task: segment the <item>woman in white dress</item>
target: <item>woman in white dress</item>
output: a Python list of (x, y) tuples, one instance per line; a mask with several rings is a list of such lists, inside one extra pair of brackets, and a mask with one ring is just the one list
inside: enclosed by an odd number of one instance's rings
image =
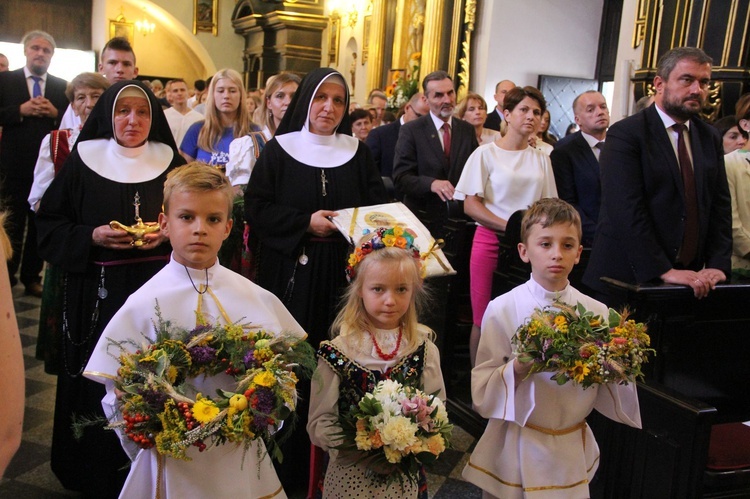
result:
[(492, 276), (496, 266), (499, 252), (499, 242), (495, 231), (505, 231), (508, 219), (515, 211), (526, 208), (536, 200), (546, 197), (558, 197), (549, 156), (538, 149), (529, 146), (529, 137), (535, 134), (546, 106), (544, 98), (536, 87), (514, 87), (506, 95), (504, 103), (504, 113), (507, 124), (506, 135), (491, 143), (479, 146), (468, 159), (456, 188), (455, 199), (464, 199), (464, 212), (478, 223), (473, 242), (470, 263), (470, 274), (473, 323), (470, 342), (470, 353), (473, 365), (479, 340), (482, 317), (491, 298)]

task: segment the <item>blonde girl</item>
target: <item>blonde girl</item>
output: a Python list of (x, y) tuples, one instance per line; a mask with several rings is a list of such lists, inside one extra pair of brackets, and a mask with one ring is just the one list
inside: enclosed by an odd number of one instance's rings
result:
[(205, 121), (194, 123), (187, 131), (180, 147), (180, 151), (188, 162), (196, 160), (218, 167), (223, 170), (229, 159), (229, 146), (233, 139), (246, 135), (252, 130), (252, 123), (247, 110), (246, 101), (247, 97), (240, 74), (232, 69), (222, 69), (215, 74), (208, 88), (205, 109)]
[(359, 245), (359, 255), (368, 251), (357, 263), (353, 253), (349, 260), (356, 262), (347, 269), (352, 281), (343, 299), (343, 307), (331, 327), (333, 340), (322, 342), (318, 354), (318, 367), (313, 380), (307, 429), (313, 444), (328, 452), (330, 458), (322, 485), (324, 498), (372, 497), (377, 498), (394, 497), (415, 498), (426, 495), (426, 483), (421, 478), (419, 486), (404, 480), (402, 485), (392, 483), (390, 488), (368, 476), (366, 467), (356, 454), (339, 453), (334, 447), (338, 444), (335, 425), (340, 410), (346, 410), (374, 388), (377, 383), (394, 375), (405, 376), (404, 382), (411, 383), (428, 393), (437, 393), (442, 399), (445, 394), (438, 349), (431, 340), (432, 331), (418, 323), (418, 310), (426, 295), (421, 274), (421, 263), (418, 250), (409, 244), (405, 250), (394, 246), (378, 248), (378, 231), (374, 231)]

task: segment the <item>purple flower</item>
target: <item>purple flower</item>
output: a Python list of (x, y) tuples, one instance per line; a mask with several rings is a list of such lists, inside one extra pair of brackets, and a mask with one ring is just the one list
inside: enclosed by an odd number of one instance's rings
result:
[(200, 365), (208, 364), (214, 361), (216, 357), (217, 349), (207, 346), (197, 346), (189, 349), (189, 352), (191, 356), (193, 363)]
[(188, 333), (187, 340), (186, 342), (195, 337), (210, 330), (212, 326), (208, 325), (197, 325), (193, 330)]
[(257, 405), (255, 406), (258, 411), (264, 414), (270, 414), (274, 408), (275, 404), (274, 396), (273, 392), (269, 388), (258, 386), (255, 391), (255, 395), (257, 399)]
[(243, 359), (243, 362), (246, 369), (248, 369), (254, 364), (255, 360), (254, 354), (254, 350), (249, 350), (245, 355)]
[(253, 419), (253, 424), (258, 430), (259, 431), (265, 431), (268, 425), (267, 418), (262, 416), (258, 416)]
[(167, 394), (161, 391), (150, 389), (139, 392), (145, 402), (156, 411), (160, 412), (163, 410), (165, 402), (168, 398)]

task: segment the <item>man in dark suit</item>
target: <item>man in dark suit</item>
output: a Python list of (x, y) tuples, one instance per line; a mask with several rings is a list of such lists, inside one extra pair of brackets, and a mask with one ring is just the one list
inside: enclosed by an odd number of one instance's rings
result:
[(629, 283), (640, 283), (657, 280), (691, 287), (696, 298), (703, 298), (730, 273), (732, 243), (730, 198), (724, 165), (722, 143), (717, 131), (698, 118), (705, 101), (710, 81), (712, 60), (701, 49), (683, 47), (670, 50), (660, 59), (654, 83), (656, 93), (654, 105), (613, 125), (608, 131), (601, 157), (602, 201), (599, 224), (583, 282), (603, 295), (599, 297), (616, 306), (600, 277), (608, 276)]
[(397, 189), (404, 194), (404, 202), (425, 224), (436, 238), (443, 237), (448, 201), (452, 201), (455, 188), (467, 159), (478, 146), (475, 128), (466, 122), (452, 117), (456, 102), (456, 95), (452, 80), (446, 71), (436, 71), (423, 78), (423, 89), (430, 109), (429, 113), (401, 127), (395, 151), (393, 173)]
[[(26, 67), (0, 74), (0, 124), (3, 128), (0, 146), (0, 195), (5, 209), (9, 212), (7, 222), (8, 234), (13, 247), (13, 258), (7, 263), (12, 285), (16, 282), (15, 274), (22, 262), (20, 280), (25, 285), (27, 294), (41, 296), (40, 274), (43, 262), (37, 253), (36, 230), (33, 216), (27, 201), (33, 179), (33, 172), (42, 139), (52, 130), (57, 128), (68, 104), (65, 92), (67, 82), (46, 73), (55, 49), (55, 41), (49, 34), (42, 31), (32, 31), (24, 36), (22, 41), (26, 58)], [(26, 227), (25, 243), (23, 238)]]
[(503, 112), (504, 106), (503, 106), (505, 95), (509, 90), (516, 87), (515, 83), (509, 80), (502, 80), (496, 85), (494, 97), (497, 104), (495, 108), (488, 113), (483, 127), (498, 131), (501, 131), (504, 121)]
[(404, 107), (403, 115), (398, 119), (392, 123), (372, 129), (367, 137), (366, 142), (372, 153), (376, 165), (381, 172), (381, 176), (391, 178), (393, 177), (393, 162), (395, 149), (399, 134), (402, 125), (425, 115), (429, 112), (429, 107), (423, 93), (419, 92), (414, 94)]
[(586, 247), (591, 247), (599, 215), (601, 194), (599, 170), (599, 155), (604, 142), (610, 118), (605, 97), (599, 92), (591, 90), (578, 95), (573, 102), (575, 121), (580, 127), (579, 131), (565, 137), (556, 143), (550, 156), (553, 168), (559, 198), (573, 205), (580, 214), (583, 230), (582, 244)]

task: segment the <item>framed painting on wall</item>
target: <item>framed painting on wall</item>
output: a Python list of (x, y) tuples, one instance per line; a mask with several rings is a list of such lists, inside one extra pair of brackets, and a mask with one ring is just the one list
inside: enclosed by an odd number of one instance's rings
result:
[(328, 60), (328, 65), (338, 66), (339, 45), (340, 41), (340, 26), (341, 20), (339, 16), (335, 15), (330, 17), (329, 31)]
[(371, 28), (371, 24), (372, 16), (368, 15), (363, 18), (363, 34), (362, 51), (361, 64), (364, 65), (368, 61), (369, 53), (369, 40)]
[(199, 32), (211, 32), (214, 36), (218, 36), (218, 0), (194, 0), (194, 11), (193, 34), (197, 34)]
[(127, 22), (124, 16), (120, 15), (114, 20), (110, 19), (109, 24), (109, 38), (111, 39), (117, 37), (126, 38), (132, 45), (134, 41), (134, 23)]

